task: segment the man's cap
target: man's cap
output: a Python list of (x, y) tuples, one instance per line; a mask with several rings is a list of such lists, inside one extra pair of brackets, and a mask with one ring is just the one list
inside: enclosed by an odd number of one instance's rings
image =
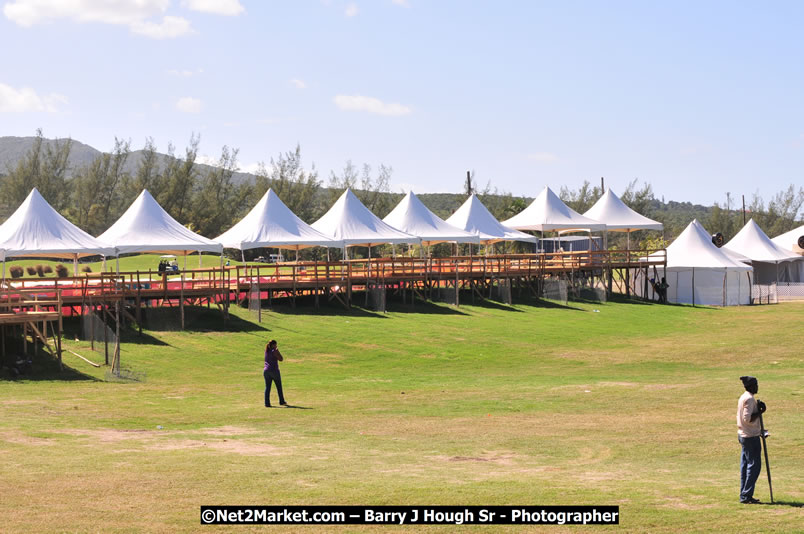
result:
[(757, 382), (757, 378), (752, 376), (741, 376), (740, 378), (745, 388), (749, 387), (752, 383), (756, 384)]

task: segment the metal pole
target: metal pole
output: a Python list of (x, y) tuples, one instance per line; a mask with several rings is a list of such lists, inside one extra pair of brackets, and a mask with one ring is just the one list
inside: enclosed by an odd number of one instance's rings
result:
[(766, 432), (764, 428), (764, 424), (762, 414), (760, 411), (759, 415), (761, 430), (761, 434), (767, 474), (769, 486), (770, 495), (771, 503), (774, 503), (772, 489), (771, 473), (770, 470), (767, 450), (766, 441)]

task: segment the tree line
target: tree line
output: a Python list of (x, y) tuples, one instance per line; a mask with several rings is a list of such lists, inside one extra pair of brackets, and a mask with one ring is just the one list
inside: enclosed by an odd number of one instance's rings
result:
[[(214, 238), (240, 220), (268, 189), (272, 188), (288, 207), (304, 221), (310, 224), (326, 212), (348, 186), (375, 215), (385, 217), (404, 195), (391, 191), (392, 167), (381, 164), (377, 169), (347, 161), (341, 171), (331, 171), (325, 183), (314, 164), (308, 168), (303, 164), (300, 145), (260, 165), (252, 181), (235, 180), (238, 169), (238, 150), (224, 145), (215, 164), (208, 166), (198, 163), (200, 137), (193, 134), (183, 152), (178, 152), (172, 143), (168, 145), (167, 157), (161, 157), (152, 138), (147, 138), (133, 171), (125, 170), (132, 153), (130, 140), (115, 139), (113, 148), (87, 164), (71, 170), (69, 163), (72, 141), (68, 139), (46, 144), (42, 132), (38, 130), (31, 148), (15, 165), (7, 167), (0, 179), (0, 200), (7, 208), (16, 209), (35, 186), (52, 206), (69, 220), (92, 235), (99, 235), (118, 219), (143, 189), (147, 189), (167, 212), (182, 224), (203, 235)], [(694, 218), (698, 218), (711, 232), (722, 232), (727, 241), (743, 226), (743, 213), (729, 192), (724, 203), (708, 207), (656, 199), (649, 183), (639, 184), (635, 178), (619, 196), (633, 210), (665, 224), (664, 237), (673, 238)], [(471, 193), (476, 193), (495, 217), (502, 221), (524, 210), (532, 199), (492, 188), (491, 182), (480, 188), (473, 171), (462, 182), (461, 192), (419, 195), (425, 205), (442, 218), (448, 218)], [(756, 193), (747, 205), (747, 211), (771, 237), (796, 227), (804, 204), (804, 188), (791, 186), (766, 202)], [(559, 197), (578, 213), (586, 212), (602, 195), (603, 189), (586, 181), (577, 189), (561, 188)], [(653, 233), (639, 232), (631, 235), (632, 245), (641, 242), (646, 246), (662, 246), (665, 242)], [(609, 245), (619, 246), (623, 236), (609, 235)]]

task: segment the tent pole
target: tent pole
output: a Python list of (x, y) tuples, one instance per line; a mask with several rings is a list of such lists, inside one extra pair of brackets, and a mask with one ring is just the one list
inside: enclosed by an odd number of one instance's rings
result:
[(74, 262), (73, 260), (74, 268), (74, 276), (77, 276), (78, 274), (78, 261), (77, 263), (78, 257), (78, 253), (74, 254)]
[(202, 255), (200, 250), (198, 252), (199, 256), (198, 269), (202, 268)]
[(184, 259), (182, 271), (186, 271), (187, 263), (187, 258), (188, 252), (186, 251), (184, 251)]
[(118, 274), (120, 273), (119, 262), (119, 256), (117, 256), (116, 259), (116, 274)]

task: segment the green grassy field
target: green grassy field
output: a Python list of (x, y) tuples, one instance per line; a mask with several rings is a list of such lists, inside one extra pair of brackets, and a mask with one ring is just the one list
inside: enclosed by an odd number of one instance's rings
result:
[[(450, 306), (418, 303), (414, 311), (397, 303), (386, 315), (355, 309), (274, 308), (259, 325), (246, 310), (235, 309), (227, 326), (215, 309), (191, 312), (187, 332), (167, 331), (177, 311), (148, 319), (160, 329), (126, 333), (122, 349), (123, 366), (145, 377), (142, 382), (110, 381), (105, 367), (97, 369), (66, 352), (67, 371), (56, 376), (51, 365), (41, 364), (34, 379), (0, 378), (0, 530), (12, 532), (116, 532), (257, 531), (264, 527), (201, 527), (198, 507), (211, 504), (289, 504), (620, 505), (620, 527), (586, 527), (582, 529), (661, 532), (722, 531), (801, 532), (804, 496), (802, 396), (804, 392), (804, 361), (800, 340), (804, 303), (720, 309), (628, 303), (554, 305), (532, 302), (513, 305)], [(768, 404), (769, 450), (777, 506), (746, 506), (738, 503), (739, 455), (734, 416), (743, 373), (759, 376), (759, 396)], [(276, 338), (287, 361), (281, 364), (287, 399), (295, 408), (263, 408), (262, 349), (270, 338)], [(428, 532), (529, 530), (522, 527), (426, 527)], [(91, 352), (87, 342), (66, 341), (66, 347), (101, 363), (103, 352)], [(329, 528), (339, 532), (417, 529), (378, 526)], [(763, 466), (756, 497), (768, 501), (768, 489)], [(531, 527), (551, 532), (576, 532), (579, 527)], [(315, 531), (315, 527), (276, 527), (276, 532)]]

